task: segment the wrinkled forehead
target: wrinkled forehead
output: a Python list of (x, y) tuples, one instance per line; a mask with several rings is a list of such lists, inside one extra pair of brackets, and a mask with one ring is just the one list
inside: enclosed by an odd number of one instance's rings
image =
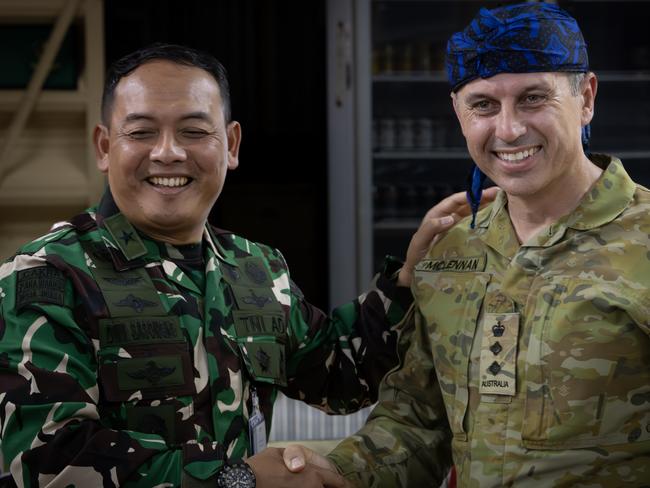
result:
[(488, 78), (479, 78), (468, 82), (461, 86), (456, 92), (452, 92), (452, 98), (465, 99), (471, 96), (481, 96), (493, 98), (502, 98), (510, 96), (516, 97), (522, 94), (533, 92), (543, 92), (567, 90), (570, 88), (568, 76), (564, 73), (550, 72), (545, 72), (541, 73), (500, 73)]

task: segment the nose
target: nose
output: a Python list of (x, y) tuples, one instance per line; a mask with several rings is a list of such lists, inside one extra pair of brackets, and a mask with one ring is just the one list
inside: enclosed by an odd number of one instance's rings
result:
[(523, 118), (514, 107), (509, 107), (504, 105), (496, 116), (496, 125), (495, 136), (501, 140), (508, 143), (512, 143), (525, 134), (527, 130)]
[(174, 133), (166, 131), (162, 131), (158, 137), (155, 144), (150, 153), (150, 160), (157, 162), (167, 164), (182, 162), (188, 158), (185, 149), (178, 142)]

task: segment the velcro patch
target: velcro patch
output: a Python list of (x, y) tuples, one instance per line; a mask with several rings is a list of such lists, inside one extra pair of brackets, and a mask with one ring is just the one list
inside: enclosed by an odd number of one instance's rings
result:
[(483, 256), (464, 257), (460, 257), (449, 259), (438, 259), (440, 260), (425, 259), (416, 265), (415, 271), (434, 272), (477, 272), (484, 271), (486, 264), (486, 258), (484, 254)]
[(250, 371), (256, 380), (270, 382), (286, 386), (286, 371), (284, 346), (283, 344), (267, 342), (247, 342), (239, 345), (244, 349), (247, 356), (250, 367)]
[(116, 346), (126, 346), (140, 344), (184, 342), (184, 338), (181, 330), (179, 317), (173, 316), (153, 317), (149, 316), (141, 317), (132, 316), (122, 318), (104, 319), (100, 320), (100, 341), (101, 347)]
[(19, 311), (27, 305), (33, 303), (49, 303), (57, 305), (63, 305), (65, 297), (65, 276), (63, 272), (55, 268), (48, 266), (44, 266), (23, 270), (17, 272), (16, 289), (16, 309)]
[(230, 285), (239, 310), (273, 312), (282, 313), (283, 309), (270, 288), (261, 288), (245, 287), (234, 285)]
[(286, 334), (286, 322), (284, 313), (257, 313), (245, 311), (233, 311), (233, 314), (236, 332), (239, 337), (263, 335), (282, 336)]

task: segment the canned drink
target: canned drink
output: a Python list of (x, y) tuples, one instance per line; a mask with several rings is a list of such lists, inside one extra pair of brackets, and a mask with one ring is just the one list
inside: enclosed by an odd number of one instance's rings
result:
[(431, 150), (433, 147), (433, 120), (429, 118), (420, 118), (416, 120), (414, 130), (414, 146), (416, 149), (427, 150)]
[(397, 122), (397, 147), (406, 150), (414, 148), (414, 120), (410, 118), (400, 118)]
[(386, 151), (387, 150), (394, 150), (396, 146), (396, 142), (395, 119), (391, 118), (382, 118), (379, 122), (379, 149)]

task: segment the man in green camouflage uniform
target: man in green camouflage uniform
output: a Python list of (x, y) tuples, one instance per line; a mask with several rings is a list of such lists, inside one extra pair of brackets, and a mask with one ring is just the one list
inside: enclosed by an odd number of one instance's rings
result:
[[(61, 224), (46, 235), (21, 248), (16, 255), (0, 267), (0, 435), (4, 467), (20, 486), (132, 487), (216, 486), (214, 476), (224, 465), (263, 450), (277, 390), (333, 414), (351, 413), (375, 401), (381, 376), (396, 363), (396, 326), (413, 299), (408, 289), (408, 270), (395, 281), (395, 269), (386, 268), (371, 291), (327, 316), (307, 302), (292, 281), (281, 252), (207, 225), (207, 214), (221, 191), (226, 171), (237, 166), (240, 128), (229, 116), (227, 82), (223, 69), (214, 58), (177, 46), (155, 46), (123, 58), (109, 72), (103, 105), (103, 122), (94, 132), (99, 169), (108, 174), (109, 187), (99, 205)], [(258, 476), (258, 487), (267, 486), (274, 456), (284, 472), (278, 452), (267, 451), (247, 459)], [(453, 217), (440, 224), (448, 228)]]
[[(592, 117), (597, 85), (595, 75), (586, 70), (586, 51), (574, 20), (555, 6), (533, 3), (482, 11), (468, 29), (452, 38), (448, 51), (453, 103), (471, 154), (478, 167), (503, 189), (493, 204), (476, 215), (475, 223), (463, 222), (446, 233), (416, 267), (413, 289), (415, 298), (414, 327), (400, 339), (406, 349), (400, 367), (388, 374), (380, 388), (380, 400), (363, 429), (342, 442), (328, 457), (352, 485), (374, 487), (439, 486), (453, 463), (449, 483), (464, 487), (650, 487), (650, 192), (632, 181), (617, 158), (583, 153), (581, 136)], [(293, 446), (284, 452), (287, 465), (301, 465), (303, 455), (312, 464), (328, 467), (327, 460)], [(550, 38), (554, 54), (564, 49), (565, 58), (546, 60), (542, 55)], [(544, 64), (531, 66), (532, 58)], [(478, 62), (469, 59), (478, 52)]]

